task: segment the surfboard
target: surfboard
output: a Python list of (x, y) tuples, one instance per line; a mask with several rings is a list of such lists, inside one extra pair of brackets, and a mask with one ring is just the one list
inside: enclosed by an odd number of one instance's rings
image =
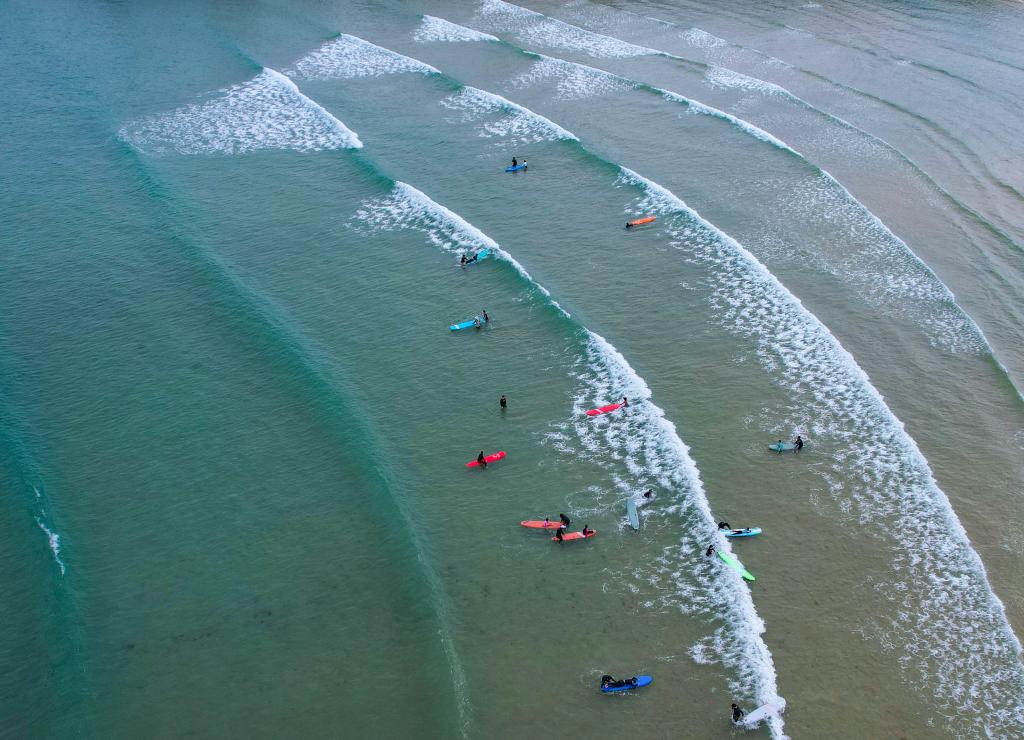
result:
[(631, 499), (627, 499), (626, 503), (627, 515), (629, 519), (630, 525), (634, 530), (639, 530), (640, 523), (636, 503)]
[(636, 676), (635, 678), (637, 683), (635, 685), (629, 684), (619, 687), (601, 687), (601, 691), (605, 693), (611, 693), (631, 690), (637, 688), (648, 686), (653, 682), (653, 676)]
[(754, 581), (755, 577), (741, 565), (739, 561), (729, 554), (720, 550), (716, 550), (719, 557), (727, 564), (735, 570), (740, 573), (743, 578), (749, 581)]
[(588, 410), (585, 413), (589, 416), (596, 416), (616, 410), (622, 407), (623, 403), (614, 403), (599, 408)]
[(768, 703), (756, 709), (744, 717), (738, 724), (753, 729), (762, 721), (770, 717), (775, 715), (779, 712), (779, 708), (775, 704)]
[(510, 166), (505, 169), (506, 172), (515, 172), (527, 169), (527, 163), (525, 162), (514, 166)]
[(491, 256), (491, 252), (490, 248), (485, 248), (476, 253), (475, 259), (471, 259), (469, 262), (465, 263), (466, 265), (475, 263), (486, 259)]
[[(506, 456), (506, 451), (500, 451), (491, 455), (485, 456), (484, 460), (488, 463), (492, 463), (502, 459)], [(474, 460), (466, 463), (466, 467), (470, 468), (479, 466), (478, 460)]]
[[(565, 533), (562, 538), (564, 541), (585, 539), (581, 530), (576, 532)], [(586, 535), (586, 538), (591, 538), (596, 535), (596, 531), (592, 530)], [(558, 541), (558, 537), (552, 537), (552, 541)]]
[[(450, 325), (450, 331), (458, 331), (475, 326), (475, 319), (470, 320), (464, 321), (457, 324)], [(481, 326), (487, 323), (481, 318), (480, 320)]]
[(762, 532), (761, 528), (754, 527), (750, 528), (724, 530), (724, 536), (731, 538), (749, 537), (758, 535)]
[(792, 451), (796, 449), (796, 445), (792, 443), (775, 443), (768, 445), (769, 449), (776, 452), (788, 451)]
[(562, 528), (566, 526), (559, 521), (525, 520), (520, 522), (523, 527), (539, 529), (555, 529)]
[(656, 220), (656, 216), (651, 216), (645, 217), (626, 222), (626, 227), (629, 228), (650, 223), (654, 222)]

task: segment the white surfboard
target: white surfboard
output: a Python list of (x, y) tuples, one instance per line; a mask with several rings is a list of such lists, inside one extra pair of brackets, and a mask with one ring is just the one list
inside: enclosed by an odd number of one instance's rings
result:
[(770, 717), (775, 715), (779, 712), (779, 708), (775, 704), (768, 703), (754, 710), (748, 714), (738, 723), (749, 729), (753, 729), (762, 721)]

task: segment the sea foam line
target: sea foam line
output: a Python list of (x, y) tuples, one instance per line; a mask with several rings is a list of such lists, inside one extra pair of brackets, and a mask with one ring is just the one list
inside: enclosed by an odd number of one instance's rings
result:
[(462, 26), (434, 16), (424, 15), (420, 25), (413, 33), (413, 39), (419, 43), (434, 42), (464, 42), (487, 41), (498, 41), (497, 37)]
[[(846, 516), (863, 526), (875, 525), (889, 537), (894, 552), (891, 571), (874, 588), (899, 606), (882, 642), (904, 646), (899, 664), (920, 689), (929, 685), (951, 725), (964, 715), (983, 719), (986, 731), (1005, 732), (1024, 719), (1024, 670), (1020, 664), (1021, 646), (1008, 621), (1003, 604), (992, 589), (983, 564), (945, 494), (940, 490), (922, 453), (861, 368), (824, 325), (743, 246), (703, 218), (667, 189), (624, 167), (620, 181), (643, 189), (647, 207), (682, 220), (667, 226), (676, 248), (703, 260), (711, 269), (712, 300), (723, 323), (738, 333), (756, 338), (760, 359), (771, 377), (793, 394), (792, 420), (812, 418), (815, 437), (838, 444), (829, 470), (820, 473)], [(939, 663), (938, 682), (914, 656), (926, 656)]]
[[(652, 403), (650, 389), (617, 349), (598, 334), (573, 322), (575, 330), (584, 332), (587, 351), (598, 371), (613, 379), (617, 392), (625, 388), (635, 401), (631, 406), (631, 423), (639, 427), (638, 434), (644, 439), (642, 456), (637, 447), (625, 462), (633, 475), (657, 478), (664, 487), (680, 494), (677, 509), (691, 525), (679, 544), (684, 556), (693, 564), (694, 576), (707, 591), (700, 596), (707, 605), (700, 613), (724, 623), (715, 630), (719, 660), (743, 680), (730, 680), (732, 692), (762, 704), (772, 702), (784, 707), (784, 701), (778, 694), (773, 659), (763, 639), (765, 625), (756, 612), (750, 590), (736, 572), (727, 568), (707, 568), (701, 554), (706, 542), (714, 538), (722, 549), (730, 551), (730, 543), (720, 537), (697, 468), (686, 446), (662, 409)], [(466, 220), (406, 183), (398, 182), (387, 197), (365, 202), (354, 218), (381, 230), (412, 228), (423, 232), (432, 244), (455, 255), (489, 247), (498, 260), (509, 264), (531, 290), (537, 291), (565, 319), (571, 316), (551, 295), (511, 254)], [(770, 723), (773, 735), (784, 738), (782, 717), (774, 717)]]
[(138, 150), (155, 156), (173, 151), (180, 154), (238, 154), (267, 149), (287, 149), (304, 152), (343, 148), (361, 148), (362, 144), (357, 135), (334, 116), (302, 93), (291, 79), (270, 68), (265, 69), (251, 80), (218, 91), (219, 96), (205, 103), (186, 106), (171, 112), (128, 123), (119, 130), (119, 137)]
[(289, 75), (305, 79), (341, 79), (410, 72), (422, 74), (440, 74), (439, 70), (425, 63), (371, 43), (361, 38), (346, 34), (341, 34), (336, 38), (324, 44), (317, 50), (308, 54), (295, 63), (294, 69), (288, 71)]

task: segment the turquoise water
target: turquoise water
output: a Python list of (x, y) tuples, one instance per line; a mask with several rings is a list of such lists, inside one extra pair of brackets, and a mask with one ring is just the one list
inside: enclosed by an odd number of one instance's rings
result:
[[(222, 5), (10, 4), (7, 9), (4, 136), (0, 389), (4, 612), (0, 698), (6, 736), (200, 735), (433, 737), (530, 736), (550, 726), (610, 734), (730, 736), (728, 704), (786, 706), (758, 732), (775, 736), (1015, 736), (1024, 730), (1021, 665), (1024, 441), (1020, 308), (1021, 184), (1008, 152), (1019, 117), (1022, 18), (1015, 6), (817, 7), (530, 3), (487, 2)], [(517, 522), (564, 512), (599, 531), (593, 541), (557, 544)], [(654, 685), (633, 695), (603, 696), (595, 688), (602, 673), (655, 675)], [(749, 584), (704, 551), (709, 543), (731, 550), (758, 579)], [(729, 543), (714, 531), (717, 520), (765, 529), (759, 538)], [(809, 442), (801, 455), (772, 456), (766, 444), (800, 434)], [(485, 471), (464, 468), (479, 450), (509, 453)], [(446, 328), (486, 309), (494, 321), (478, 331)], [(626, 396), (631, 407), (594, 419), (583, 412)], [(497, 258), (459, 268), (458, 255), (487, 247)], [(640, 501), (641, 531), (628, 529), (624, 502)], [(622, 223), (649, 212), (657, 222), (628, 232)], [(528, 172), (504, 174), (512, 155), (530, 161)], [(959, 116), (934, 103), (939, 96), (958, 100)]]

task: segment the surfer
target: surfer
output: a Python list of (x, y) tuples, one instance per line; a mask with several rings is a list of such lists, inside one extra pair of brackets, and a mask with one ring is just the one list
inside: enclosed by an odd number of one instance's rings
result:
[(543, 526), (546, 528), (550, 526), (551, 524), (549, 517), (545, 517), (543, 521)]
[(718, 529), (721, 530), (726, 530), (730, 529), (730, 526), (728, 522), (718, 522)]
[(515, 156), (513, 156), (512, 161), (512, 165), (510, 166), (515, 167), (519, 165)]
[(501, 410), (503, 410), (507, 409), (507, 401), (506, 397), (503, 393), (499, 399), (499, 403)]
[(647, 499), (651, 499), (653, 496), (653, 489), (649, 489), (643, 494), (643, 498)]
[(709, 545), (705, 553), (705, 557), (711, 557), (715, 552), (715, 547), (712, 543), (711, 545)]
[(478, 464), (482, 467), (486, 468), (487, 464), (484, 454), (483, 450), (481, 450), (478, 455), (477, 460)]
[(629, 402), (627, 397), (625, 396), (624, 395), (622, 405), (623, 407), (627, 407), (629, 406)]
[(779, 439), (776, 448), (777, 454), (781, 455), (784, 447), (784, 444), (781, 439)]
[(567, 528), (571, 524), (571, 520), (564, 513), (560, 513), (559, 516), (561, 522), (563, 526)]
[(560, 543), (564, 542), (563, 541), (563, 535), (562, 528), (556, 528), (555, 539)]
[(464, 252), (461, 256), (460, 265), (464, 265), (468, 264), (469, 261)]
[(594, 530), (590, 530), (587, 525), (584, 525), (582, 532), (583, 537), (585, 538)]
[(745, 716), (745, 712), (741, 709), (734, 703), (731, 705), (732, 719), (733, 723), (739, 723), (743, 718)]
[(488, 323), (490, 322), (490, 318), (486, 310), (482, 310), (483, 319), (484, 323)]
[(804, 443), (801, 436), (799, 434), (794, 441), (795, 451), (797, 453), (801, 450), (804, 445)]
[(473, 320), (473, 324), (475, 328), (480, 329), (482, 326), (481, 320), (479, 316), (475, 316)]

